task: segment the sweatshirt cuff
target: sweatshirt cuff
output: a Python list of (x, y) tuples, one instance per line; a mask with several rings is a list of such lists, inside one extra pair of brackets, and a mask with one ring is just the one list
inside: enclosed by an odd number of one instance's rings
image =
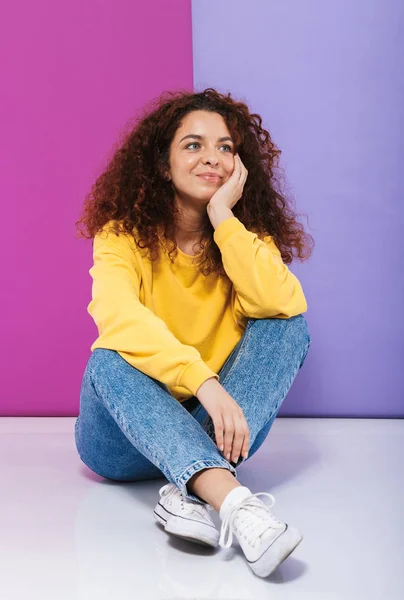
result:
[(179, 384), (187, 389), (195, 396), (198, 389), (204, 382), (210, 378), (214, 377), (219, 381), (219, 376), (208, 367), (205, 362), (201, 359), (193, 363), (187, 367), (183, 373), (181, 378)]
[(226, 219), (219, 224), (215, 230), (213, 236), (215, 243), (220, 247), (229, 237), (235, 233), (243, 232), (247, 230), (242, 222), (236, 217), (231, 217)]

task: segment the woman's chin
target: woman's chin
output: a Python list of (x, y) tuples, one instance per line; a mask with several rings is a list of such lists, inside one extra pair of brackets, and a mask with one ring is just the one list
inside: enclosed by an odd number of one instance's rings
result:
[(195, 193), (190, 195), (195, 201), (196, 202), (207, 204), (211, 199), (215, 192), (211, 190), (207, 190), (203, 193), (199, 192), (200, 193)]
[(178, 195), (182, 196), (184, 199), (186, 198), (200, 204), (207, 205), (211, 199), (214, 194), (216, 190), (209, 189), (203, 190), (200, 189), (198, 190), (193, 189), (186, 192), (184, 191)]

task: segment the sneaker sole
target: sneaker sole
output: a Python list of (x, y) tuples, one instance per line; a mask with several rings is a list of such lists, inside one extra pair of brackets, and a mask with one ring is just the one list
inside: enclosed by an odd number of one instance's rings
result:
[(199, 531), (192, 533), (188, 528), (179, 526), (176, 521), (170, 522), (162, 516), (159, 512), (160, 505), (158, 505), (154, 511), (154, 516), (157, 521), (164, 526), (166, 532), (170, 533), (188, 541), (191, 541), (204, 546), (216, 547), (218, 542), (219, 534), (218, 532), (213, 530), (213, 535), (208, 536)]
[(303, 539), (303, 535), (296, 529), (288, 527), (264, 552), (259, 559), (253, 562), (247, 561), (250, 567), (256, 575), (263, 577), (267, 577), (293, 552)]

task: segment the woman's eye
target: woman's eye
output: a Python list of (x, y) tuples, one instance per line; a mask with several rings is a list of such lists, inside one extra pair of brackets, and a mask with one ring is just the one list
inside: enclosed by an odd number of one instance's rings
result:
[[(192, 146), (199, 146), (201, 145), (197, 142), (193, 142), (195, 143), (191, 143), (186, 146), (186, 149), (190, 148)], [(221, 146), (226, 148), (230, 151), (233, 149), (228, 145), (222, 145), (224, 146)]]

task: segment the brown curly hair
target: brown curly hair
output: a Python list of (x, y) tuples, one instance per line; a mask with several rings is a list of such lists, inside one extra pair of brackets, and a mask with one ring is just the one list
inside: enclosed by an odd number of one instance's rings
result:
[[(257, 114), (251, 114), (246, 104), (233, 99), (230, 93), (222, 94), (211, 87), (199, 93), (180, 92), (165, 92), (146, 106), (128, 133), (124, 131), (124, 138), (114, 146), (113, 156), (104, 172), (97, 178), (85, 200), (82, 216), (75, 224), (79, 232), (77, 237), (92, 238), (112, 219), (113, 230), (118, 236), (121, 232), (132, 235), (139, 248), (148, 248), (150, 260), (157, 260), (161, 232), (172, 245), (169, 255), (178, 253), (175, 235), (178, 211), (174, 199), (175, 190), (166, 176), (169, 168), (169, 153), (172, 140), (185, 115), (192, 111), (201, 110), (215, 112), (222, 116), (235, 143), (235, 149), (248, 171), (248, 175), (242, 196), (232, 210), (234, 215), (242, 222), (247, 229), (256, 233), (261, 240), (268, 235), (272, 236), (286, 265), (293, 261), (293, 249), (300, 262), (309, 257), (314, 243), (313, 236), (304, 232), (280, 187), (280, 180), (275, 174), (281, 152), (272, 141), (269, 132), (262, 127), (262, 118)], [(205, 227), (200, 245), (202, 252), (199, 266), (204, 276), (216, 271), (221, 276), (225, 276), (220, 250), (213, 239), (214, 228), (209, 222)]]

